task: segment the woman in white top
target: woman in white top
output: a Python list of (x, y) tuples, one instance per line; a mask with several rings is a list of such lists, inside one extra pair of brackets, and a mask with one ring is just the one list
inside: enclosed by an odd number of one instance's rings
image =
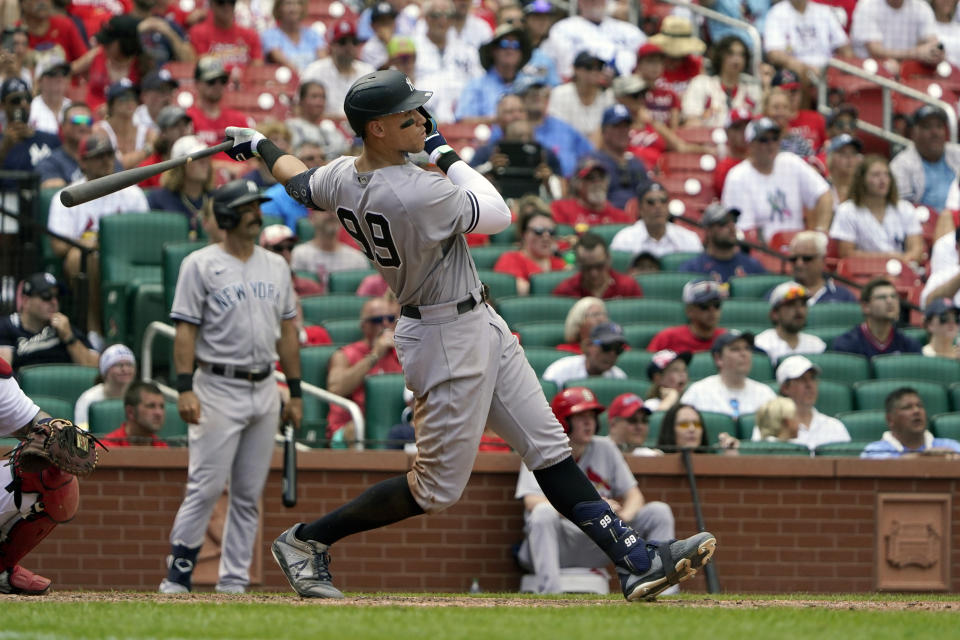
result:
[(76, 403), (74, 413), (74, 423), (87, 430), (89, 419), (89, 408), (93, 403), (110, 398), (121, 398), (134, 378), (136, 362), (133, 352), (123, 344), (115, 344), (104, 350), (100, 357), (99, 365), (100, 375), (97, 379), (102, 381), (87, 390), (79, 397)]
[(838, 240), (838, 253), (840, 258), (859, 256), (876, 256), (900, 259), (909, 263), (918, 263), (922, 256), (923, 248), (921, 224), (912, 205), (908, 202), (899, 199), (897, 188), (886, 159), (876, 155), (866, 157), (855, 173), (850, 192), (850, 199), (838, 207), (829, 232), (830, 237)]
[(101, 132), (109, 138), (124, 169), (134, 168), (153, 153), (153, 145), (158, 131), (150, 129), (146, 124), (136, 124), (132, 116), (138, 106), (138, 90), (127, 78), (110, 85), (107, 90), (107, 118), (94, 124), (93, 133)]
[(936, 21), (935, 28), (939, 41), (944, 47), (945, 60), (954, 66), (960, 66), (960, 24), (957, 20), (957, 0), (930, 0)]
[(713, 75), (702, 74), (692, 79), (682, 98), (682, 114), (685, 126), (710, 127), (723, 127), (731, 109), (743, 108), (754, 114), (758, 111), (761, 101), (761, 86), (757, 80), (743, 72), (750, 66), (750, 51), (737, 35), (729, 35), (719, 41), (711, 58)]

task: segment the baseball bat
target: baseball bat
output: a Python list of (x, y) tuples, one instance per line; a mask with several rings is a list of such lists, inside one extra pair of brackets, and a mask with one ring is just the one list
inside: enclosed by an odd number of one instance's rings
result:
[(194, 160), (201, 159), (231, 148), (234, 144), (231, 138), (219, 144), (179, 158), (172, 159), (141, 167), (136, 167), (79, 184), (66, 187), (61, 191), (60, 196), (61, 203), (67, 207), (73, 207), (104, 196), (135, 184), (166, 171), (186, 164)]
[[(706, 531), (704, 520), (694, 474), (690, 449), (683, 448), (681, 453), (690, 486), (691, 496), (694, 508), (695, 518), (698, 529), (702, 532)], [(712, 563), (703, 566), (707, 583), (707, 591), (712, 594), (721, 592), (718, 578), (715, 567)]]
[(286, 423), (283, 428), (284, 436), (284, 462), (282, 486), (282, 501), (284, 506), (288, 508), (295, 506), (297, 501), (297, 459), (295, 435), (295, 431), (292, 424)]

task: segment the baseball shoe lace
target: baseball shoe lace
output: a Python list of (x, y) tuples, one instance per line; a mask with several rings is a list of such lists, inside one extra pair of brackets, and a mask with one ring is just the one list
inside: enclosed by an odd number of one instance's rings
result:
[(345, 595), (333, 586), (329, 566), (331, 560), (327, 545), (312, 540), (304, 541), (297, 539), (294, 533), (300, 525), (298, 524), (284, 532), (273, 543), (270, 550), (292, 588), (302, 597), (342, 599)]

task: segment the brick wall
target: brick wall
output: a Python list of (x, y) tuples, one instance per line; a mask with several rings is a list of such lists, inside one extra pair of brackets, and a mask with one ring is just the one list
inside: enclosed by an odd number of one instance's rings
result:
[[(877, 492), (958, 493), (957, 463), (937, 460), (877, 461), (747, 457), (694, 456), (706, 525), (720, 540), (715, 563), (724, 592), (862, 592), (874, 589), (875, 508)], [(344, 590), (465, 591), (476, 576), (485, 591), (517, 590), (520, 574), (512, 559), (511, 546), (522, 539), (521, 505), (512, 499), (519, 459), (511, 454), (481, 454), (462, 502), (442, 514), (418, 518), (343, 540), (334, 547), (332, 569), (337, 585)], [(73, 522), (60, 527), (25, 560), (23, 565), (52, 579), (57, 589), (155, 589), (165, 572), (163, 560), (168, 550), (167, 535), (184, 490), (186, 451), (131, 448), (106, 453), (100, 469), (81, 484), (81, 511)], [(273, 537), (292, 524), (328, 512), (369, 485), (407, 470), (409, 461), (402, 452), (354, 452), (319, 450), (300, 454), (299, 501), (295, 509), (284, 509), (280, 499), (281, 460), (277, 453), (264, 495), (262, 566), (265, 589), (288, 589), (268, 550)], [(693, 533), (695, 522), (686, 475), (677, 455), (659, 459), (635, 459), (631, 461), (646, 499), (667, 501), (674, 508), (679, 536)], [(960, 554), (953, 554), (951, 591), (960, 589)], [(952, 526), (950, 548), (960, 548), (960, 527)], [(705, 581), (698, 576), (686, 590), (704, 591)], [(953, 500), (952, 522), (960, 523), (960, 501)]]

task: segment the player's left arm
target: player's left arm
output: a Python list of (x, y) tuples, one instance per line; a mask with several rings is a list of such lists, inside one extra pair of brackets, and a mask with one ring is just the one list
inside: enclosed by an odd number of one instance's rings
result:
[(281, 320), (281, 335), (276, 345), (280, 363), (286, 376), (291, 398), (283, 407), (283, 423), (292, 422), (296, 429), (300, 428), (303, 411), (302, 392), (300, 387), (301, 367), (300, 361), (298, 332), (295, 318)]

